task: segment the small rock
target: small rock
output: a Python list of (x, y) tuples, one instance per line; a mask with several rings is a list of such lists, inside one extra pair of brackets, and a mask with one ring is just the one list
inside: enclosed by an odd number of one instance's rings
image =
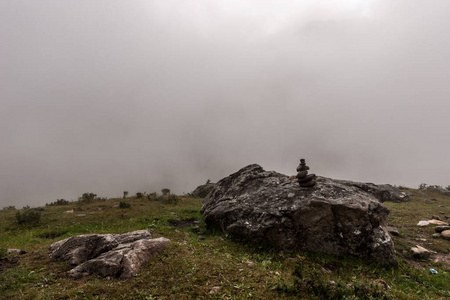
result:
[(448, 225), (448, 223), (438, 220), (434, 219), (427, 221), (431, 224), (438, 225)]
[(444, 230), (446, 231), (442, 231), (441, 234), (442, 237), (448, 240), (450, 240), (450, 230)]
[(422, 227), (427, 226), (431, 223), (427, 220), (422, 220), (418, 222), (417, 226)]
[(447, 218), (445, 219), (450, 219), (450, 216), (447, 215), (443, 217)]
[(390, 234), (395, 236), (399, 236), (399, 232), (397, 228), (389, 226), (387, 226), (387, 229)]
[(435, 233), (431, 236), (434, 238), (440, 238), (441, 236), (441, 234), (439, 233)]
[(214, 286), (214, 288), (213, 286), (209, 292), (209, 294), (215, 294), (219, 292), (220, 292), (221, 288), (220, 286)]
[(86, 214), (78, 214), (77, 217), (86, 217)]
[(412, 247), (411, 250), (413, 253), (413, 257), (420, 258), (426, 258), (430, 257), (431, 253), (432, 252), (422, 246), (416, 245), (416, 247)]
[(20, 255), (27, 253), (23, 250), (17, 249), (8, 249), (7, 252), (7, 254), (22, 254)]
[(441, 212), (443, 211), (439, 212), (441, 214), (445, 214), (445, 212)]
[(432, 215), (431, 218), (432, 219), (436, 220), (440, 220), (440, 217), (436, 215)]
[(436, 226), (435, 228), (435, 232), (440, 233), (443, 231), (448, 230), (450, 230), (450, 226), (440, 225), (442, 226)]
[(73, 208), (72, 210), (65, 211), (64, 213), (69, 214), (73, 214), (74, 212)]
[(250, 260), (244, 260), (246, 261), (242, 261), (250, 267), (254, 266), (254, 262)]

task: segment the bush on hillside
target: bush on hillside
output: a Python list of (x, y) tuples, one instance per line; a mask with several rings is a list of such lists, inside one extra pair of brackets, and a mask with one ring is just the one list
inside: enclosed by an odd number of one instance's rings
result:
[(37, 211), (31, 209), (27, 207), (28, 208), (24, 208), (22, 214), (19, 210), (16, 214), (16, 219), (18, 224), (21, 225), (33, 227), (38, 226), (41, 222), (41, 213)]
[(132, 207), (130, 206), (132, 205), (126, 202), (122, 201), (119, 203), (119, 208), (124, 209)]
[(170, 189), (166, 188), (165, 188), (161, 190), (163, 196), (164, 195), (165, 197), (165, 195), (169, 195), (170, 193)]
[(93, 193), (83, 193), (83, 195), (82, 196), (78, 198), (78, 203), (81, 204), (87, 204), (91, 203), (95, 201), (103, 201), (107, 200), (107, 197), (97, 197), (97, 195)]
[(164, 204), (169, 204), (174, 205), (178, 204), (181, 199), (181, 198), (175, 195), (164, 195), (157, 197), (155, 200), (162, 202)]
[(82, 196), (78, 198), (78, 202), (84, 204), (92, 203), (97, 195), (93, 193), (83, 193), (83, 195)]
[(16, 207), (14, 206), (6, 206), (8, 207), (4, 207), (3, 210), (16, 210)]
[(68, 205), (70, 202), (64, 199), (57, 199), (55, 202), (47, 203), (46, 206), (57, 206)]
[(143, 198), (145, 193), (137, 192), (136, 194), (136, 198), (141, 199), (139, 198)]
[(157, 197), (157, 193), (155, 192), (151, 192), (153, 193), (149, 193), (147, 196), (148, 199), (151, 200), (155, 200)]

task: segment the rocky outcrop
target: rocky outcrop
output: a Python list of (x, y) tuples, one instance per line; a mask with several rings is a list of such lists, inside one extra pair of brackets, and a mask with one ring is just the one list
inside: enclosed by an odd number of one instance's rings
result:
[(207, 182), (208, 183), (198, 186), (192, 193), (191, 192), (192, 196), (202, 198), (206, 197), (209, 192), (215, 187), (215, 183)]
[(376, 262), (387, 265), (396, 265), (393, 243), (386, 229), (389, 210), (371, 194), (355, 186), (323, 177), (316, 177), (317, 184), (312, 187), (301, 187), (298, 183), (287, 176), (276, 172), (263, 170), (259, 165), (254, 164), (243, 168), (237, 172), (219, 181), (203, 202), (202, 211), (207, 226), (219, 228), (225, 232), (242, 237), (254, 243), (270, 244), (276, 247), (287, 250), (305, 250), (335, 254), (352, 254), (368, 258)]
[(387, 184), (376, 185), (372, 183), (363, 183), (350, 181), (338, 180), (334, 181), (339, 182), (345, 185), (352, 186), (360, 189), (375, 196), (379, 201), (384, 202), (388, 201), (397, 203), (410, 201), (409, 195), (405, 193), (391, 185)]
[(89, 234), (72, 237), (53, 243), (50, 247), (50, 257), (56, 260), (67, 262), (72, 265), (77, 266), (68, 272), (69, 276), (76, 278), (91, 274), (96, 274), (106, 277), (128, 278), (135, 275), (143, 264), (153, 257), (162, 252), (167, 245), (170, 244), (170, 240), (163, 238), (152, 239), (150, 233), (146, 230), (140, 230), (122, 234)]
[(450, 190), (449, 190), (437, 185), (432, 185), (434, 186), (430, 186), (426, 187), (426, 192), (430, 191), (432, 192), (434, 191), (446, 196), (450, 196)]

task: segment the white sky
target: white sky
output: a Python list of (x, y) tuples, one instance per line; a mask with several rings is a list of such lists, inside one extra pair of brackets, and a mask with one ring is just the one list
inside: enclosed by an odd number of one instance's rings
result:
[(177, 193), (189, 192), (208, 179), (216, 181), (251, 163), (258, 163), (266, 169), (288, 174), (294, 174), (300, 157), (304, 157), (315, 174), (333, 178), (417, 187), (419, 183), (450, 185), (449, 132), (450, 18), (450, 1), (385, 0), (375, 1), (178, 1), (94, 1), (17, 1), (0, 0), (0, 206), (42, 205), (60, 198), (75, 199), (85, 192), (94, 192), (101, 196), (120, 196), (125, 189), (132, 194), (138, 191), (157, 192), (166, 187)]

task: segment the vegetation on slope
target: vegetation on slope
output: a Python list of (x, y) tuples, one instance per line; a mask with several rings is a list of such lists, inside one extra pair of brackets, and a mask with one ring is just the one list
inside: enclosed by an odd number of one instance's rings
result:
[[(410, 203), (385, 203), (391, 211), (390, 225), (398, 227), (400, 236), (394, 238), (400, 264), (398, 269), (384, 268), (353, 257), (337, 257), (314, 253), (288, 253), (258, 245), (251, 245), (220, 232), (207, 230), (200, 213), (202, 199), (172, 195), (140, 197), (110, 199), (91, 197), (68, 203), (60, 200), (40, 211), (40, 222), (30, 224), (18, 222), (18, 211), (10, 208), (0, 211), (0, 293), (4, 298), (19, 299), (315, 299), (436, 299), (449, 297), (450, 270), (444, 258), (440, 263), (433, 260), (437, 257), (449, 257), (450, 241), (431, 238), (433, 227), (416, 227), (417, 222), (432, 215), (450, 215), (450, 197), (436, 193), (407, 189), (412, 195)], [(66, 273), (71, 266), (48, 259), (48, 247), (54, 242), (70, 236), (91, 233), (122, 233), (141, 229), (149, 229), (154, 237), (167, 237), (173, 242), (163, 254), (146, 265), (135, 278), (124, 280), (108, 279), (92, 276), (78, 280), (69, 279)], [(409, 248), (418, 244), (438, 253), (429, 260), (417, 260), (411, 256)], [(17, 248), (27, 251), (24, 255), (5, 253), (6, 248)], [(430, 268), (437, 270), (438, 274), (431, 274)], [(437, 199), (430, 202), (429, 198)]]

